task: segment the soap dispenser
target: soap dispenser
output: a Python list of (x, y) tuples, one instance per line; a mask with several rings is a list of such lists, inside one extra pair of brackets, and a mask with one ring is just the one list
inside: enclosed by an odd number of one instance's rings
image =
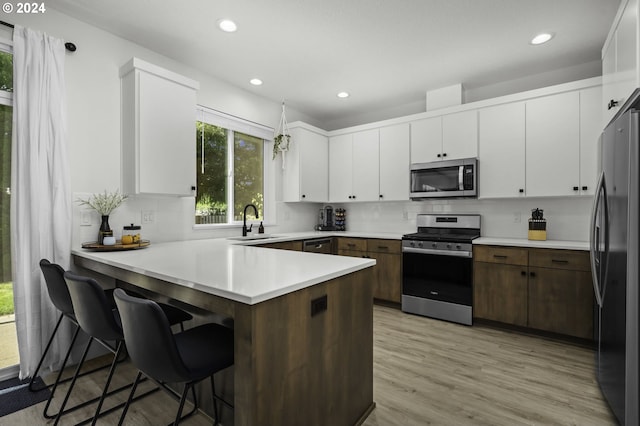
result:
[(259, 226), (258, 233), (260, 234), (264, 234), (264, 227), (262, 221), (261, 221)]

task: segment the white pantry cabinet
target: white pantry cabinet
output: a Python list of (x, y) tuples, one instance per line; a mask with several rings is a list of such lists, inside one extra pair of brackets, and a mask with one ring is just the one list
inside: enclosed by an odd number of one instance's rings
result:
[(573, 195), (579, 193), (580, 111), (580, 96), (578, 91), (574, 91), (533, 99), (526, 102), (526, 196), (560, 196)]
[(434, 161), (476, 157), (478, 150), (478, 127), (477, 110), (473, 109), (456, 113), (414, 121), (411, 125), (411, 163), (425, 163)]
[(617, 14), (602, 51), (602, 61), (603, 91), (602, 102), (603, 120), (602, 127), (606, 126), (623, 105), (635, 88), (640, 87), (640, 78), (638, 66), (638, 51), (639, 45), (638, 34), (640, 30), (638, 0), (622, 0)]
[(283, 201), (288, 202), (302, 201), (315, 202), (328, 202), (328, 173), (329, 151), (328, 138), (323, 131), (302, 123), (292, 123), (289, 127), (291, 138), (289, 149), (286, 154), (285, 168), (283, 172)]
[(409, 196), (410, 176), (409, 172), (410, 158), (410, 135), (408, 122), (401, 124), (380, 128), (379, 133), (379, 199), (382, 201), (409, 201)]
[(153, 194), (186, 196), (192, 195), (196, 184), (195, 152), (196, 146), (196, 134), (195, 117), (197, 82), (136, 58), (132, 59), (120, 68), (122, 127), (121, 131), (122, 157), (122, 191), (128, 194)]
[(480, 198), (508, 198), (525, 196), (525, 102), (514, 102), (481, 109), (479, 113), (479, 164), (478, 169)]

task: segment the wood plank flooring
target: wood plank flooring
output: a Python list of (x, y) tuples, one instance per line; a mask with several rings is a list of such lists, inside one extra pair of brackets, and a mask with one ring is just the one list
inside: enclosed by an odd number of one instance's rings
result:
[[(479, 326), (469, 327), (402, 313), (397, 309), (374, 306), (374, 397), (377, 407), (365, 422), (364, 426), (417, 425), (599, 425), (614, 425), (615, 421), (601, 395), (594, 376), (594, 354), (592, 350), (562, 342)], [(144, 426), (170, 423), (178, 404), (163, 392), (158, 392), (132, 405), (125, 424)], [(0, 419), (0, 425), (34, 425), (53, 424), (42, 419), (42, 403)], [(91, 375), (79, 381), (82, 396), (99, 394), (104, 379), (102, 375)], [(88, 417), (93, 409), (64, 416), (60, 425), (69, 425)], [(133, 378), (135, 374), (131, 366), (119, 366), (120, 373), (116, 379), (120, 383)], [(201, 414), (185, 420), (184, 425), (210, 425), (212, 420)], [(114, 413), (101, 419), (99, 425), (117, 424), (119, 413)]]
[(390, 308), (377, 306), (374, 310), (374, 398), (378, 406), (365, 422), (364, 426), (406, 425), (614, 425), (615, 421), (602, 397), (594, 376), (594, 352), (590, 349), (548, 339), (480, 326), (469, 327), (402, 313)]

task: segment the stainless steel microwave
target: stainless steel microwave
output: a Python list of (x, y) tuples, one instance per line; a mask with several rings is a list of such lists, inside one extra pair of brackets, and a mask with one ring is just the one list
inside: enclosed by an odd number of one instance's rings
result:
[(477, 158), (469, 158), (465, 159), (451, 160), (423, 163), (412, 164), (410, 168), (410, 198), (416, 200), (434, 198), (473, 198), (477, 197), (477, 188), (478, 162)]

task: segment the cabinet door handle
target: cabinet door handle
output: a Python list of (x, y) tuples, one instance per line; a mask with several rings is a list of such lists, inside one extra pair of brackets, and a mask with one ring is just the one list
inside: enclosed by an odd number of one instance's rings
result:
[(536, 276), (535, 272), (530, 272), (530, 277), (535, 277)]
[(525, 271), (521, 271), (521, 275), (524, 276), (526, 276), (526, 272)]
[(552, 259), (551, 261), (552, 263), (563, 264), (567, 264), (570, 262), (566, 260), (564, 260)]
[(304, 194), (302, 194), (302, 198), (305, 198), (307, 196)]
[(578, 191), (579, 189), (579, 187), (578, 186), (574, 186), (573, 189), (574, 191)]
[(611, 99), (607, 105), (607, 109), (609, 110), (617, 106), (619, 102), (612, 99)]
[(441, 154), (437, 154), (437, 157), (440, 158), (443, 156)]
[(196, 186), (191, 186), (191, 191), (195, 191), (196, 190)]
[(519, 191), (519, 193), (524, 193), (524, 189), (522, 188), (520, 188)]
[(582, 186), (582, 190), (585, 191), (589, 188), (586, 186)]
[(442, 157), (446, 157), (447, 155), (447, 153), (443, 153), (442, 156)]

